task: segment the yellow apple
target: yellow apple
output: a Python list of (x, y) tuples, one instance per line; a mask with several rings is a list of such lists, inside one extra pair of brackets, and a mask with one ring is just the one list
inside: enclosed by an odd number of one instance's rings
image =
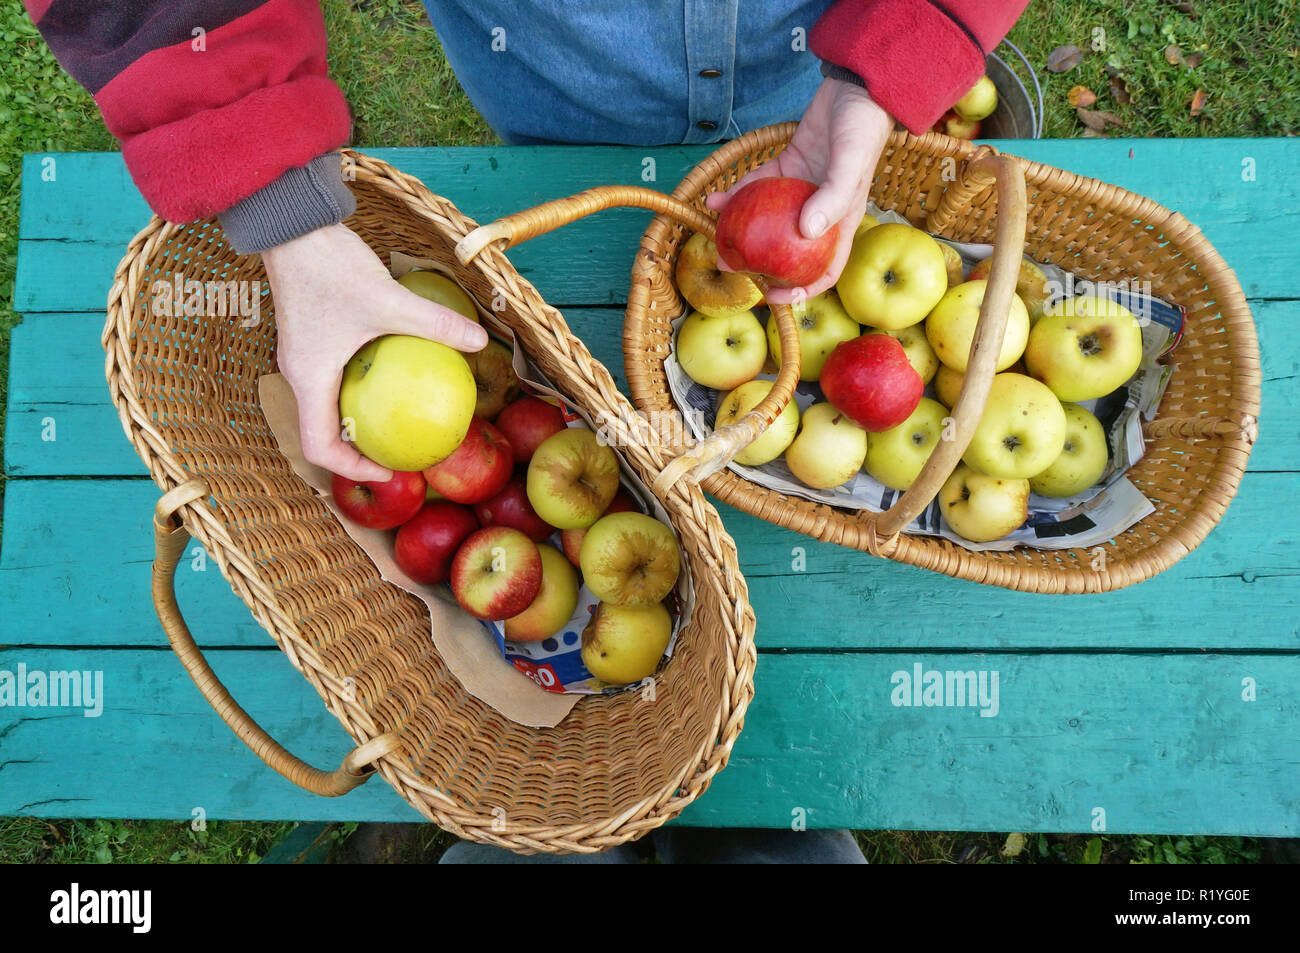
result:
[(960, 255), (955, 248), (945, 242), (938, 241), (940, 248), (944, 255), (947, 272), (948, 288), (955, 287), (963, 282), (963, 268), (964, 264)]
[[(758, 466), (771, 461), (782, 454), (794, 439), (798, 428), (799, 414), (795, 401), (791, 399), (781, 412), (759, 436), (756, 440), (735, 456), (735, 462), (745, 466)], [(720, 429), (739, 420), (756, 407), (767, 395), (773, 386), (771, 381), (753, 380), (729, 392), (719, 403), (715, 423), (715, 429)]]
[(828, 489), (842, 485), (861, 469), (867, 450), (867, 432), (854, 423), (828, 403), (815, 403), (801, 414), (800, 431), (785, 452), (785, 462), (795, 477), (813, 489)]
[(1137, 372), (1142, 359), (1142, 331), (1137, 319), (1129, 310), (1105, 297), (1081, 296), (1060, 302), (1046, 311), (1031, 333), (1025, 352), (1025, 363), (1031, 376), (1045, 383), (1062, 401), (1073, 402), (1105, 396), (1122, 386)]
[(1103, 428), (1095, 416), (1080, 405), (1066, 402), (1063, 406), (1066, 417), (1066, 436), (1062, 453), (1048, 468), (1030, 478), (1031, 489), (1039, 495), (1057, 498), (1071, 497), (1095, 485), (1105, 472), (1109, 459), (1107, 438)]
[(768, 346), (763, 327), (753, 312), (747, 310), (727, 315), (711, 316), (697, 311), (688, 316), (678, 328), (676, 354), (682, 370), (694, 381), (717, 390), (729, 390), (753, 378), (762, 371), (767, 358)]
[(715, 243), (702, 234), (696, 233), (687, 240), (679, 253), (675, 269), (678, 290), (692, 307), (703, 314), (718, 317), (747, 312), (762, 300), (762, 292), (749, 276), (738, 272), (723, 272), (718, 267), (718, 253)]
[(658, 603), (666, 597), (677, 582), (680, 570), (680, 557), (677, 539), (671, 528), (654, 517), (638, 512), (627, 511), (604, 515), (591, 526), (580, 545), (579, 562), (584, 580), (592, 595), (606, 603), (622, 606), (646, 606)]
[(344, 428), (359, 452), (382, 466), (401, 471), (421, 471), (441, 461), (458, 447), (468, 431), (477, 399), (476, 382), (463, 355), (442, 344), (411, 335), (384, 335), (365, 344), (344, 367), (339, 395), (339, 412)]
[(858, 322), (882, 330), (896, 330), (919, 323), (940, 300), (947, 288), (947, 266), (939, 243), (924, 231), (901, 223), (879, 224), (856, 237), (836, 287), (846, 311)]
[(855, 232), (855, 238), (870, 229), (880, 224), (879, 220), (869, 213), (865, 213)]
[(996, 477), (1010, 479), (1027, 479), (1045, 469), (1055, 461), (1064, 447), (1066, 428), (1065, 413), (1060, 403), (1046, 386), (1028, 376), (1003, 372), (993, 378), (986, 406), (963, 458), (965, 462), (980, 472)]
[[(957, 371), (965, 372), (987, 287), (987, 280), (966, 281), (948, 291), (930, 313), (925, 324), (927, 337), (940, 361)], [(1025, 305), (1013, 293), (1005, 330), (996, 365), (998, 371), (1004, 370), (1018, 360), (1024, 351), (1030, 328)]]
[(581, 658), (585, 666), (594, 677), (609, 684), (625, 684), (639, 681), (654, 674), (671, 638), (671, 617), (662, 604), (639, 607), (623, 607), (600, 602), (596, 607), (582, 634)]
[(454, 310), (473, 321), (478, 322), (479, 316), (471, 298), (456, 282), (438, 272), (427, 270), (412, 270), (398, 279), (399, 283), (415, 294)]
[(942, 516), (953, 531), (972, 542), (990, 542), (1001, 538), (1022, 526), (1028, 516), (1029, 481), (1025, 479), (1010, 479), (993, 477), (979, 473), (965, 464), (959, 464), (941, 489), (939, 496)]
[(916, 479), (944, 434), (944, 423), (948, 418), (948, 409), (933, 399), (923, 397), (914, 412), (902, 424), (885, 431), (869, 434), (865, 465), (866, 471), (884, 485), (896, 490), (907, 490)]
[(925, 383), (929, 383), (934, 377), (940, 366), (940, 362), (928, 340), (925, 329), (922, 325), (913, 325), (909, 327), (894, 331), (868, 330), (867, 334), (886, 334), (898, 340), (902, 346), (909, 362)]
[[(800, 380), (813, 382), (819, 378), (822, 367), (830, 353), (840, 342), (857, 337), (861, 332), (859, 325), (846, 313), (833, 288), (804, 301), (791, 305), (800, 343)], [(777, 322), (770, 316), (766, 328), (768, 352), (778, 367), (781, 361), (780, 337)]]
[(504, 637), (511, 642), (537, 642), (551, 637), (561, 630), (573, 617), (579, 597), (580, 583), (575, 569), (561, 553), (549, 544), (539, 543), (537, 547), (541, 557), (542, 574), (539, 592), (530, 605), (521, 613), (504, 620)]
[[(1050, 292), (1046, 275), (1030, 258), (1024, 257), (1021, 262), (1016, 287), (1016, 293), (1025, 305), (1032, 327), (1041, 317)], [(974, 264), (968, 276), (968, 280), (987, 279), (991, 270), (992, 256)]]
[(950, 409), (954, 407), (959, 396), (964, 378), (964, 374), (941, 364), (932, 381), (939, 401)]
[(997, 86), (986, 76), (982, 76), (975, 84), (952, 108), (955, 113), (963, 119), (973, 122), (985, 119), (995, 111), (998, 103)]

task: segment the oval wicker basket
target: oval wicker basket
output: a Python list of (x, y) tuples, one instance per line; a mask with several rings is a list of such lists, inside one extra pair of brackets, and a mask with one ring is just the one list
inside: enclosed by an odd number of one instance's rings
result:
[[(433, 648), (427, 609), (416, 597), (387, 582), (279, 451), (259, 407), (258, 378), (275, 370), (275, 313), (268, 305), (256, 327), (241, 327), (239, 318), (156, 315), (148, 300), (155, 280), (265, 281), (260, 257), (235, 255), (213, 220), (178, 227), (155, 218), (130, 244), (110, 294), (104, 336), (109, 388), (125, 431), (164, 494), (156, 516), (155, 604), (174, 647), (201, 690), (236, 733), (273, 768), (317, 794), (341, 795), (377, 771), (424, 816), (462, 837), (525, 852), (593, 852), (639, 837), (674, 816), (703, 792), (728, 759), (753, 693), (754, 619), (733, 541), (696, 483), (680, 480), (661, 495), (697, 585), (694, 615), (681, 629), (673, 657), (657, 676), (653, 701), (636, 692), (584, 697), (557, 727), (542, 730), (513, 723), (465, 691)], [(673, 455), (633, 410), (604, 368), (502, 255), (490, 250), (469, 267), (457, 264), (452, 247), (476, 225), (413, 178), (373, 158), (352, 152), (357, 213), (347, 222), (385, 261), (390, 250), (433, 259), (447, 267), (471, 295), (488, 303), (566, 398), (615, 425), (624, 457), (648, 485)], [(231, 698), (206, 665), (176, 606), (171, 577), (191, 533), (201, 541), (228, 581), (359, 746), (334, 773), (312, 769), (276, 744)]]
[[(1149, 280), (1154, 294), (1187, 309), (1183, 339), (1171, 356), (1175, 369), (1155, 420), (1145, 424), (1146, 454), (1126, 475), (1157, 509), (1103, 548), (1104, 559), (1093, 549), (973, 552), (940, 538), (903, 534), (901, 514), (843, 510), (775, 493), (724, 469), (703, 480), (705, 489), (730, 505), (809, 536), (965, 579), (1029, 592), (1072, 593), (1114, 590), (1154, 576), (1196, 547), (1219, 520), (1236, 491), (1257, 431), (1260, 377), (1257, 338), (1246, 300), (1234, 275), (1198, 229), (1181, 216), (1133, 192), (1044, 165), (1009, 157), (1023, 174), (1027, 201), (1024, 253), (1086, 278)], [(870, 199), (930, 231), (958, 241), (991, 242), (1006, 224), (989, 164), (995, 150), (937, 134), (916, 137), (894, 132), (877, 167)], [(672, 321), (685, 307), (672, 279), (677, 255), (691, 231), (670, 217), (657, 215), (645, 232), (633, 267), (624, 334), (625, 369), (635, 405), (644, 412), (669, 412), (675, 408), (662, 364), (672, 348)], [(671, 196), (702, 212), (707, 194), (729, 188), (744, 174), (781, 152), (796, 127), (793, 123), (762, 128), (727, 143), (693, 169)], [(988, 297), (994, 297), (995, 264)]]

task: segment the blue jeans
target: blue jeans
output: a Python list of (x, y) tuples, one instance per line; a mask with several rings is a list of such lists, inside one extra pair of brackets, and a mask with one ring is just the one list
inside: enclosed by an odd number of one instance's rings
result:
[(746, 0), (742, 11), (736, 0), (424, 0), (449, 61), (468, 96), (497, 134), (510, 144), (564, 143), (650, 145), (715, 143), (768, 123), (799, 119), (821, 80), (819, 60), (806, 49), (807, 34), (831, 0)]

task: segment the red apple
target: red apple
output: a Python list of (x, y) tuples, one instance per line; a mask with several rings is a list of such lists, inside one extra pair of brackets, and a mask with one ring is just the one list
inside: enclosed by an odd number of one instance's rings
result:
[(967, 140), (973, 140), (978, 138), (982, 130), (982, 120), (967, 120), (954, 113), (949, 113), (944, 118), (944, 131), (950, 136)]
[(787, 287), (807, 286), (822, 276), (832, 264), (838, 241), (838, 224), (833, 224), (817, 239), (806, 239), (799, 230), (799, 219), (804, 204), (819, 188), (812, 183), (801, 179), (767, 176), (745, 185), (731, 196), (719, 215), (715, 238), (721, 260), (733, 270), (756, 273), (766, 276), (772, 284)]
[(819, 381), (824, 395), (832, 405), (869, 433), (885, 431), (905, 421), (918, 406), (924, 390), (924, 381), (911, 364), (900, 342), (886, 333), (861, 336), (838, 344), (825, 361)]
[(518, 529), (535, 542), (541, 542), (556, 532), (556, 528), (540, 518), (536, 513), (527, 497), (526, 478), (523, 474), (516, 474), (510, 478), (504, 489), (489, 499), (474, 505), (474, 512), (482, 526), (504, 525)]
[[(561, 532), (561, 542), (565, 555), (573, 565), (579, 566), (579, 555), (582, 543), (587, 533), (587, 527), (576, 529), (566, 529)], [(620, 485), (613, 500), (601, 516), (619, 512), (641, 512), (641, 508), (629, 492)]]
[(427, 585), (445, 582), (448, 578), (452, 561), (459, 545), (480, 526), (472, 511), (466, 506), (445, 500), (436, 500), (427, 503), (409, 520), (398, 529), (395, 541), (395, 559), (401, 569), (416, 582)]
[(512, 448), (506, 438), (490, 423), (476, 416), (472, 420), (465, 438), (451, 455), (423, 472), (425, 479), (432, 488), (446, 498), (459, 503), (473, 504), (488, 499), (502, 490), (510, 478), (514, 461)]
[(501, 525), (477, 530), (462, 543), (452, 562), (450, 584), (454, 596), (465, 611), (478, 618), (488, 620), (505, 620), (521, 613), (529, 607), (540, 592), (543, 572), (541, 556), (537, 545), (519, 530)]
[(331, 488), (335, 502), (346, 517), (357, 524), (373, 529), (384, 530), (396, 528), (416, 514), (425, 501), (426, 483), (422, 474), (417, 471), (394, 471), (393, 476), (385, 482), (357, 482), (336, 474), (332, 475)]
[(548, 437), (566, 428), (563, 412), (555, 405), (534, 396), (526, 395), (506, 406), (494, 420), (494, 425), (510, 442), (517, 464), (530, 461), (536, 448)]

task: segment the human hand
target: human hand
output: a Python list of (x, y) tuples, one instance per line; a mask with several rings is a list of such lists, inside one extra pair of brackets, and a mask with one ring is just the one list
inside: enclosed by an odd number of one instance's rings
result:
[(410, 292), (391, 277), (386, 267), (363, 240), (343, 224), (318, 229), (262, 253), (275, 301), (278, 342), (277, 362), (297, 398), (302, 449), (307, 461), (356, 481), (383, 481), (391, 477), (391, 471), (364, 457), (354, 446), (342, 440), (338, 398), (344, 366), (365, 343), (386, 333), (407, 334), (434, 340), (462, 351), (478, 351), (488, 342), (485, 329), (456, 312)]
[[(839, 238), (833, 262), (822, 277), (804, 288), (772, 288), (766, 299), (777, 303), (789, 303), (821, 293), (834, 285), (848, 257), (854, 234), (862, 219), (877, 162), (895, 122), (859, 85), (828, 78), (821, 84), (802, 117), (789, 145), (774, 159), (745, 175), (728, 192), (711, 194), (706, 201), (709, 208), (721, 211), (732, 193), (755, 179), (773, 175), (807, 179), (820, 187), (806, 202), (800, 215), (800, 232), (809, 240), (820, 236), (833, 223), (839, 224)], [(721, 260), (718, 268), (729, 270)]]

